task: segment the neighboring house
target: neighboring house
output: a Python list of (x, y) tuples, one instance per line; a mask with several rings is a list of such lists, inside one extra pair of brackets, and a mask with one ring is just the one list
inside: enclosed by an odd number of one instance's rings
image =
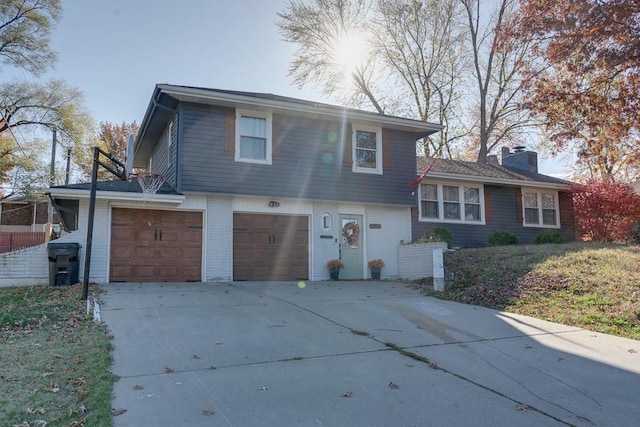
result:
[[(45, 243), (46, 235), (49, 203), (47, 198), (39, 197), (31, 197), (15, 196), (0, 201), (0, 254), (19, 250)], [(58, 217), (54, 215), (54, 222)], [(55, 235), (52, 232), (50, 236)]]
[[(135, 141), (133, 166), (164, 175), (168, 180), (152, 201), (145, 201), (135, 180), (104, 182), (98, 185), (90, 280), (99, 282), (118, 281), (281, 280), (328, 280), (327, 260), (341, 258), (346, 266), (339, 277), (346, 279), (368, 278), (367, 259), (382, 258), (386, 264), (381, 277), (397, 277), (398, 244), (411, 239), (411, 208), (416, 206), (416, 198), (407, 184), (416, 178), (415, 141), (442, 129), (440, 125), (266, 94), (157, 84)], [(78, 184), (50, 188), (50, 192), (68, 230), (76, 229), (75, 240), (83, 246), (86, 236), (89, 184)]]
[(44, 198), (28, 197), (10, 197), (0, 201), (0, 232), (43, 232), (48, 218), (48, 199)]
[(490, 235), (498, 230), (512, 233), (518, 237), (520, 243), (531, 243), (544, 230), (556, 230), (562, 233), (566, 241), (576, 240), (576, 235), (570, 190), (570, 182), (538, 173), (537, 153), (518, 147), (514, 153), (503, 147), (501, 166), (497, 161), (497, 156), (491, 156), (487, 164), (451, 160), (423, 158), (418, 158), (418, 171), (422, 172), (431, 165), (431, 169), (417, 189), (418, 205), (412, 212), (412, 227), (413, 239), (418, 239), (433, 227), (444, 226), (453, 233), (453, 246), (462, 247), (486, 246)]

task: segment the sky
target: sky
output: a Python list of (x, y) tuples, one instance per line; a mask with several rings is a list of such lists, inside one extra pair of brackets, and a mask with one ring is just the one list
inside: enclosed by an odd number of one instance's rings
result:
[[(276, 23), (278, 19), (277, 13), (285, 10), (286, 0), (62, 0), (63, 17), (51, 33), (51, 48), (58, 53), (58, 61), (54, 70), (45, 74), (41, 79), (61, 78), (84, 92), (86, 106), (96, 122), (141, 122), (155, 85), (159, 83), (270, 93), (313, 101), (334, 103), (309, 86), (299, 90), (288, 75), (289, 66), (294, 58), (295, 45), (282, 41)], [(562, 173), (562, 166), (557, 162), (545, 161), (539, 157), (540, 172), (555, 175)], [(20, 77), (34, 79), (29, 74)]]

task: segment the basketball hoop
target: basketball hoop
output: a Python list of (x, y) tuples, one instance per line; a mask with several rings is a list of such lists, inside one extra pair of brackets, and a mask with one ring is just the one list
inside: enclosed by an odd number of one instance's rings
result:
[(153, 173), (149, 172), (145, 172), (135, 175), (136, 179), (142, 190), (143, 195), (143, 199), (147, 201), (153, 200), (156, 193), (160, 188), (166, 180), (166, 177), (160, 174)]

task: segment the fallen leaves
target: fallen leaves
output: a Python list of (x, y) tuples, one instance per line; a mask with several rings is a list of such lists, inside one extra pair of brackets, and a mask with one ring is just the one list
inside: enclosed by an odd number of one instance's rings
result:
[(77, 401), (81, 401), (86, 398), (89, 394), (89, 392), (85, 390), (86, 391), (82, 391), (76, 394), (76, 399)]
[(353, 392), (349, 391), (348, 391), (341, 393), (341, 397), (345, 397), (349, 398), (353, 397)]
[(390, 380), (389, 385), (388, 383), (389, 388), (394, 389), (398, 389), (401, 387), (395, 383), (391, 381)]
[(117, 408), (113, 408), (112, 407), (111, 412), (113, 416), (118, 416), (124, 414), (128, 410), (120, 408), (116, 409)]
[(133, 390), (143, 390), (144, 388), (144, 386), (143, 385), (139, 385), (137, 384), (133, 386)]
[(211, 416), (215, 414), (215, 411), (211, 409), (207, 409), (202, 411), (202, 415), (207, 416)]
[(266, 391), (270, 388), (267, 386), (263, 386), (257, 389), (259, 391)]
[(49, 383), (47, 387), (47, 391), (52, 393), (56, 393), (60, 391), (60, 387), (59, 383), (55, 382), (51, 382), (53, 383)]
[(172, 373), (176, 371), (173, 368), (166, 366), (164, 368), (165, 373)]

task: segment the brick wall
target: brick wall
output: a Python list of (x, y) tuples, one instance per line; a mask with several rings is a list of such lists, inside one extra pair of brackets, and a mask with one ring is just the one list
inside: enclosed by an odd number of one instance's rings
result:
[[(365, 266), (369, 260), (379, 258), (383, 260), (385, 264), (381, 271), (381, 278), (399, 278), (398, 246), (401, 241), (409, 241), (411, 238), (411, 215), (410, 208), (396, 208), (372, 206), (367, 206), (366, 211), (366, 237), (367, 241)], [(370, 272), (367, 268), (367, 277), (370, 277)]]
[(437, 243), (413, 244), (404, 245), (400, 245), (398, 249), (399, 267), (399, 277), (403, 279), (418, 279), (428, 277), (433, 277), (433, 249), (438, 248), (442, 248), (443, 252), (447, 250), (447, 243)]
[(4, 225), (31, 225), (33, 221), (33, 205), (29, 203), (2, 203), (2, 214), (0, 219), (0, 223)]
[(206, 235), (202, 237), (206, 240), (205, 260), (205, 277), (202, 279), (208, 281), (227, 280), (231, 280), (233, 272), (233, 210), (231, 198), (209, 196), (207, 201), (206, 224)]
[[(49, 267), (47, 253), (47, 244), (43, 244), (26, 249), (0, 255), (0, 287), (35, 285), (49, 284)], [(63, 243), (75, 242), (77, 238), (74, 232), (56, 240), (56, 242)]]
[[(8, 226), (31, 226), (34, 222), (34, 214), (33, 203), (10, 203), (4, 202), (1, 207), (0, 224)], [(35, 224), (46, 224), (48, 219), (48, 211), (49, 203), (46, 201), (37, 202), (36, 210)], [(59, 223), (58, 214), (54, 212), (53, 223)]]

